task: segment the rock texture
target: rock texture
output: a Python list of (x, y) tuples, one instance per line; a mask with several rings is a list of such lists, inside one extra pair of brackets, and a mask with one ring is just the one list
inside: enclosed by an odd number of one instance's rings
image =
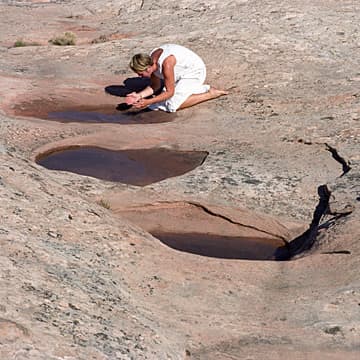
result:
[[(64, 1), (0, 1), (0, 196), (1, 200), (0, 247), (0, 359), (358, 359), (360, 350), (359, 216), (360, 58), (359, 36), (360, 10), (358, 0), (334, 1), (224, 0), (186, 1)], [(71, 109), (100, 109), (122, 117), (115, 109), (122, 99), (105, 93), (106, 86), (122, 87), (126, 79), (135, 77), (128, 68), (129, 59), (135, 52), (148, 51), (165, 42), (179, 43), (194, 49), (207, 63), (209, 84), (230, 90), (228, 96), (180, 111), (167, 122), (128, 124), (114, 122), (62, 122), (46, 119), (47, 112)], [(35, 163), (36, 156), (50, 150), (76, 145), (98, 146), (114, 150), (158, 147), (209, 152), (206, 162), (191, 172), (143, 187), (107, 182), (74, 174), (44, 169)], [(167, 226), (187, 227), (186, 219), (192, 217), (192, 226), (230, 231), (226, 223), (269, 234), (290, 242), (302, 235), (313, 220), (319, 197), (317, 189), (324, 185), (330, 193), (330, 202), (320, 219), (315, 244), (289, 261), (258, 261), (209, 258), (170, 249), (148, 233), (152, 224), (167, 218)], [(75, 46), (54, 46), (48, 41), (71, 31), (77, 37)], [(195, 203), (199, 212), (185, 212)], [(165, 114), (153, 114), (162, 122)]]

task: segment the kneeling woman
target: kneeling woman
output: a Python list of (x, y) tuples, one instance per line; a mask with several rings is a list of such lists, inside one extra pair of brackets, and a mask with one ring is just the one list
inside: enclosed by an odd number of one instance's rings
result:
[[(192, 106), (205, 101), (219, 97), (228, 93), (225, 91), (216, 89), (204, 84), (206, 76), (206, 68), (204, 63), (200, 57), (192, 51), (182, 46), (174, 44), (165, 44), (153, 50), (150, 55), (144, 54), (137, 54), (132, 57), (129, 67), (141, 77), (147, 77), (151, 79), (151, 85), (139, 92), (134, 92), (127, 95), (126, 100), (127, 104), (139, 109), (147, 107), (153, 110), (162, 110), (168, 112), (174, 112), (180, 109)], [(164, 86), (163, 91), (158, 95), (148, 98), (160, 89), (163, 84)]]

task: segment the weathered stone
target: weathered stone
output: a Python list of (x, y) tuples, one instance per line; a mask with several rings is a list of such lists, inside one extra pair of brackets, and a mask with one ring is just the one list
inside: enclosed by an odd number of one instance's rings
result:
[[(45, 359), (223, 359), (227, 358), (286, 359), (357, 359), (359, 355), (360, 322), (358, 273), (360, 265), (359, 218), (359, 51), (357, 34), (360, 14), (357, 0), (343, 1), (339, 12), (339, 1), (316, 2), (267, 0), (215, 1), (126, 1), (3, 1), (0, 5), (0, 201), (0, 358)], [(160, 118), (151, 125), (135, 114), (133, 123), (118, 123), (120, 97), (107, 94), (106, 89), (118, 89), (134, 75), (128, 67), (130, 57), (137, 52), (147, 52), (164, 42), (176, 42), (194, 49), (207, 63), (208, 83), (231, 91), (228, 96), (178, 112), (170, 121)], [(190, 172), (141, 188), (43, 168), (35, 163), (36, 156), (50, 150), (72, 146), (97, 146), (113, 150), (153, 148), (209, 152), (205, 162)], [(305, 235), (311, 224), (316, 243), (294, 261), (253, 261), (204, 257), (171, 249), (149, 234), (153, 227), (195, 231), (197, 226), (209, 234), (251, 235), (290, 241)], [(103, 111), (111, 121), (98, 123), (62, 122), (47, 119), (48, 113), (72, 109), (89, 110), (95, 112)], [(76, 35), (76, 46), (50, 46), (48, 40), (70, 31)], [(329, 188), (329, 200), (322, 212), (316, 212), (319, 186)]]

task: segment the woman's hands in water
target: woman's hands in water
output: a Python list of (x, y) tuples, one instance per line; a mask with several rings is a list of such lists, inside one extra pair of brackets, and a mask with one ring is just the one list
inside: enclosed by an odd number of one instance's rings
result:
[(134, 92), (127, 95), (125, 101), (127, 105), (131, 105), (134, 107), (132, 108), (141, 109), (147, 107), (150, 103), (149, 101), (145, 99), (139, 94), (135, 92)]
[(151, 104), (150, 103), (149, 100), (141, 98), (141, 99), (137, 101), (137, 102), (133, 104), (133, 107), (137, 109), (141, 109), (146, 107)]
[(139, 94), (135, 92), (129, 93), (126, 97), (125, 101), (127, 105), (133, 105), (138, 102), (138, 101), (142, 99), (142, 96)]

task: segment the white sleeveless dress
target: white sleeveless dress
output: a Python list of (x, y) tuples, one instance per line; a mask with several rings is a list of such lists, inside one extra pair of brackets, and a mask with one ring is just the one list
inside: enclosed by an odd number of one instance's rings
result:
[(200, 57), (195, 53), (187, 48), (180, 45), (172, 44), (165, 44), (153, 50), (150, 55), (157, 49), (161, 48), (163, 51), (158, 60), (158, 70), (153, 74), (163, 80), (162, 67), (163, 62), (168, 56), (173, 55), (176, 59), (176, 63), (174, 68), (175, 82), (175, 92), (173, 96), (165, 101), (150, 105), (149, 108), (153, 110), (161, 110), (169, 112), (175, 112), (184, 102), (190, 95), (203, 93), (209, 91), (210, 87), (209, 85), (203, 85), (206, 77), (206, 68), (204, 63)]

